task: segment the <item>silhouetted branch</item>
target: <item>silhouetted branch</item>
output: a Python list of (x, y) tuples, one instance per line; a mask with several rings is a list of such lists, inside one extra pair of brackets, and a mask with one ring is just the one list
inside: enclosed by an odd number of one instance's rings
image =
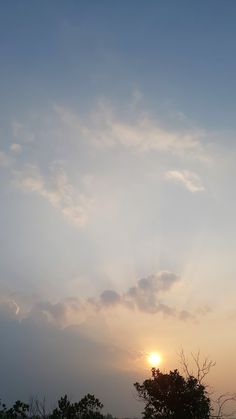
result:
[(46, 419), (48, 418), (48, 414), (46, 406), (46, 400), (45, 396), (42, 400), (40, 400), (36, 397), (31, 396), (29, 403), (29, 411), (31, 416), (42, 419)]
[(190, 370), (189, 365), (189, 361), (184, 352), (182, 348), (179, 354), (180, 362), (180, 363), (183, 370), (184, 374), (186, 377), (195, 376), (200, 384), (202, 384), (204, 379), (209, 373), (210, 371), (216, 364), (215, 362), (211, 360), (207, 357), (202, 360), (201, 359), (200, 351), (199, 351), (195, 354), (191, 353), (192, 360), (194, 361), (195, 371)]
[(215, 400), (214, 401), (217, 407), (216, 408), (216, 412), (214, 416), (212, 416), (212, 418), (219, 419), (228, 418), (232, 417), (232, 415), (236, 414), (236, 409), (232, 411), (229, 413), (225, 413), (224, 409), (227, 407), (225, 406), (231, 402), (236, 402), (236, 394), (234, 393), (225, 393), (221, 395)]

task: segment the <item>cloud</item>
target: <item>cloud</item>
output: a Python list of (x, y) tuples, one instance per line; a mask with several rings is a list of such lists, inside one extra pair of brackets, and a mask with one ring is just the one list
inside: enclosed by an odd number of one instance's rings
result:
[(186, 310), (180, 310), (168, 304), (168, 297), (175, 287), (181, 280), (180, 276), (172, 272), (166, 271), (160, 271), (158, 273), (141, 278), (137, 282), (122, 293), (120, 293), (113, 289), (104, 289), (98, 297), (88, 298), (80, 298), (76, 297), (65, 298), (56, 302), (52, 302), (43, 300), (35, 300), (25, 303), (20, 296), (16, 296), (7, 295), (0, 303), (0, 314), (2, 308), (9, 313), (11, 312), (13, 317), (16, 315), (22, 319), (27, 318), (33, 319), (37, 322), (44, 322), (64, 327), (66, 326), (79, 324), (99, 312), (110, 310), (116, 307), (122, 307), (128, 310), (137, 310), (143, 313), (152, 314), (162, 314), (166, 316), (173, 316), (183, 320), (194, 317)]
[(137, 284), (129, 289), (125, 295), (125, 299), (132, 302), (138, 309), (144, 312), (152, 313), (154, 314), (160, 312), (167, 315), (175, 315), (175, 310), (169, 307), (160, 300), (160, 294), (167, 291), (171, 289), (176, 282), (180, 280), (179, 276), (171, 272), (166, 271), (162, 271), (156, 274), (148, 276), (137, 281)]
[(174, 284), (175, 283), (180, 280), (179, 276), (174, 273), (167, 271), (162, 271), (158, 273), (157, 274), (151, 275), (145, 278), (140, 279), (138, 282), (138, 287), (143, 290), (164, 291), (166, 291), (170, 289)]
[(60, 167), (51, 167), (51, 174), (49, 177), (43, 176), (40, 172), (38, 167), (34, 165), (28, 165), (23, 169), (14, 172), (14, 185), (21, 190), (25, 192), (32, 192), (37, 193), (44, 198), (54, 207), (60, 210), (67, 221), (77, 227), (82, 227), (87, 223), (89, 211), (93, 202), (82, 193), (78, 193), (69, 181), (66, 172)]
[(167, 316), (179, 316), (180, 319), (187, 319), (187, 311), (182, 315), (176, 309), (169, 306), (162, 301), (163, 295), (172, 289), (176, 283), (180, 281), (180, 277), (174, 273), (167, 271), (161, 271), (156, 274), (145, 277), (137, 281), (135, 285), (131, 287), (124, 293), (120, 294), (113, 290), (106, 290), (102, 292), (98, 300), (90, 300), (91, 304), (93, 304), (99, 309), (105, 309), (109, 307), (120, 305), (132, 310), (136, 309), (144, 313), (155, 314), (161, 313)]
[(166, 172), (165, 177), (168, 180), (181, 184), (188, 190), (193, 193), (198, 192), (204, 191), (205, 189), (201, 182), (200, 178), (199, 177), (196, 173), (190, 171), (184, 170), (172, 170)]
[(190, 312), (186, 310), (181, 310), (183, 311), (180, 311), (179, 315), (179, 319), (184, 321), (189, 320), (193, 320), (194, 318), (194, 317)]
[(0, 314), (1, 318), (2, 316), (7, 318), (10, 319), (15, 319), (19, 315), (20, 309), (19, 305), (17, 304), (15, 300), (11, 299), (8, 299), (4, 298), (0, 303)]
[(97, 316), (97, 308), (94, 304), (93, 299), (80, 299), (76, 297), (67, 297), (56, 302), (52, 302), (47, 300), (38, 300), (33, 302), (21, 310), (21, 319), (29, 319), (37, 324), (42, 324), (47, 323), (55, 326), (61, 328), (76, 326), (83, 324), (87, 321), (90, 317)]
[(154, 120), (148, 112), (141, 112), (132, 117), (130, 121), (118, 115), (109, 103), (100, 102), (95, 110), (84, 116), (74, 113), (67, 108), (60, 106), (55, 106), (55, 110), (64, 124), (77, 135), (76, 137), (81, 136), (91, 144), (98, 146), (109, 147), (121, 146), (136, 151), (143, 152), (152, 151), (170, 153), (182, 155), (188, 154), (192, 154), (202, 158), (203, 152), (201, 141), (205, 134), (203, 130), (194, 129), (187, 131), (176, 131), (163, 127), (159, 121)]
[(21, 145), (17, 143), (13, 143), (12, 145), (11, 143), (10, 149), (12, 152), (17, 154), (21, 153), (22, 149), (22, 146)]
[(114, 305), (120, 303), (121, 299), (121, 297), (116, 291), (112, 290), (106, 290), (101, 293), (100, 298), (101, 304), (105, 306)]

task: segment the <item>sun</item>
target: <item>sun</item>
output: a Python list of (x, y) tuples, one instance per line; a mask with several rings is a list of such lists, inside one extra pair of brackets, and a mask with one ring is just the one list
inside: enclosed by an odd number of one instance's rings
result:
[(147, 359), (149, 364), (153, 367), (157, 367), (161, 362), (161, 357), (159, 353), (155, 352), (152, 352), (148, 354)]

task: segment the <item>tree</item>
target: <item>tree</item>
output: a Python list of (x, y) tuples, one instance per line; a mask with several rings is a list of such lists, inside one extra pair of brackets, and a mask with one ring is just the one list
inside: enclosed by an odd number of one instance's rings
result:
[(139, 398), (146, 403), (143, 415), (143, 419), (206, 419), (210, 418), (210, 413), (211, 409), (210, 404), (210, 400), (204, 385), (200, 383), (197, 378), (190, 376), (185, 378), (177, 370), (171, 371), (168, 373), (161, 373), (159, 369), (152, 368), (152, 378), (145, 380), (143, 384), (135, 383), (134, 385), (138, 393)]
[(0, 418), (6, 419), (10, 419), (27, 418), (27, 414), (29, 410), (29, 405), (26, 404), (18, 400), (14, 404), (11, 408), (7, 409), (6, 405), (3, 402), (3, 405), (0, 401)]
[(67, 396), (67, 394), (58, 401), (58, 407), (55, 409), (50, 417), (51, 419), (55, 419), (59, 418), (64, 419), (97, 419), (104, 418), (100, 411), (103, 407), (103, 405), (94, 395), (88, 394), (83, 397), (80, 401), (75, 403), (71, 403)]
[(103, 405), (94, 395), (88, 394), (87, 395), (83, 397), (77, 405), (78, 411), (79, 409), (80, 417), (83, 419), (103, 418), (103, 416), (100, 412), (100, 411), (103, 407)]

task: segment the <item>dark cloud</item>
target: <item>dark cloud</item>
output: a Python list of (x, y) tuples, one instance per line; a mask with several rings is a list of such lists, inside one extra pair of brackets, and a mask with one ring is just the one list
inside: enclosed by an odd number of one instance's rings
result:
[(186, 310), (182, 310), (179, 314), (179, 319), (184, 321), (189, 320), (193, 320), (194, 318), (194, 317), (190, 312)]
[(169, 307), (165, 304), (161, 302), (160, 297), (161, 292), (167, 291), (171, 289), (174, 284), (180, 279), (177, 275), (171, 272), (166, 271), (162, 271), (156, 274), (148, 276), (137, 281), (137, 284), (129, 289), (124, 297), (128, 300), (131, 300), (140, 311), (151, 313), (156, 313), (161, 312), (166, 315), (174, 315), (176, 311)]
[(131, 309), (135, 308), (143, 312), (154, 314), (158, 313), (162, 313), (165, 315), (172, 316), (176, 315), (176, 310), (161, 301), (161, 294), (169, 291), (180, 278), (179, 276), (174, 273), (167, 271), (161, 271), (159, 273), (142, 278), (133, 286), (128, 289), (128, 291), (121, 295), (113, 290), (105, 290), (100, 296), (99, 304), (103, 307), (121, 304)]
[(100, 300), (102, 305), (113, 305), (117, 304), (121, 301), (121, 297), (116, 291), (112, 290), (104, 290), (100, 296)]
[(144, 290), (150, 290), (158, 292), (159, 291), (163, 291), (168, 290), (172, 287), (174, 283), (181, 279), (180, 278), (180, 277), (174, 273), (167, 271), (162, 271), (158, 273), (141, 279), (137, 282), (137, 287)]
[[(58, 302), (53, 303), (48, 301), (34, 301), (30, 309), (26, 311), (25, 317), (33, 319), (38, 322), (44, 322), (45, 321), (59, 325), (64, 326), (71, 324), (79, 324), (84, 320), (88, 313), (94, 313), (94, 310), (103, 310), (110, 309), (117, 306), (122, 306), (130, 310), (138, 310), (144, 313), (155, 314), (161, 313), (166, 316), (175, 316), (182, 320), (194, 318), (187, 310), (180, 311), (168, 304), (168, 294), (179, 280), (180, 282), (180, 277), (172, 272), (166, 271), (162, 271), (155, 274), (139, 279), (135, 284), (122, 294), (119, 294), (116, 290), (110, 289), (105, 290), (100, 294), (99, 298), (88, 298), (85, 300), (80, 300), (77, 298), (66, 298)], [(14, 299), (9, 299), (0, 305), (0, 314), (4, 311), (9, 316), (14, 317), (19, 314), (20, 310)], [(21, 319), (25, 316), (21, 314)]]

